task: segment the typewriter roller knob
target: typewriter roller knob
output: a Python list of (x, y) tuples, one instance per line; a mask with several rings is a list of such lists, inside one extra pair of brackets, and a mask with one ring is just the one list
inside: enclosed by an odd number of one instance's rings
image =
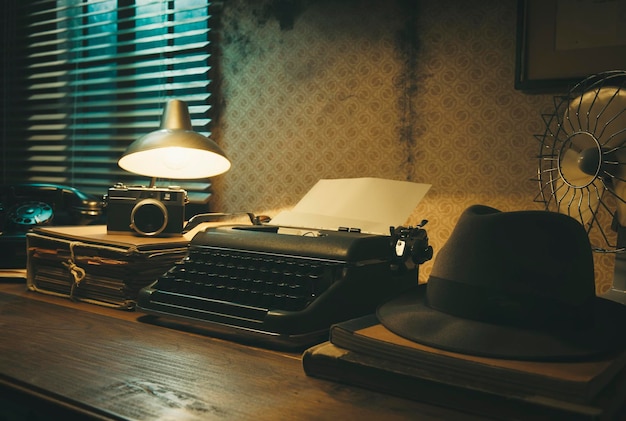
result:
[(422, 244), (419, 247), (415, 246), (413, 247), (411, 255), (412, 261), (416, 264), (422, 264), (432, 259), (433, 255), (433, 250), (432, 246), (431, 246), (426, 243), (426, 245)]
[(433, 257), (433, 248), (428, 243), (428, 237), (426, 232), (422, 227), (428, 222), (424, 219), (419, 226), (413, 227), (390, 227), (391, 239), (391, 246), (394, 252), (395, 258), (391, 265), (392, 271), (397, 271), (406, 269), (410, 269), (429, 260)]

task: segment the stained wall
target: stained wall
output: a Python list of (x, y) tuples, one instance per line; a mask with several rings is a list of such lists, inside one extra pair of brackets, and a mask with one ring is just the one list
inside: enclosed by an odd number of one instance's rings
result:
[[(542, 113), (552, 109), (552, 95), (525, 94), (514, 89), (517, 0), (424, 0), (418, 1), (328, 0), (230, 0), (224, 3), (220, 32), (220, 74), (218, 112), (214, 135), (234, 164), (229, 172), (214, 179), (213, 210), (228, 212), (245, 211), (275, 215), (278, 211), (292, 207), (319, 179), (371, 176), (433, 184), (432, 188), (407, 222), (413, 224), (427, 218), (427, 230), (436, 252), (444, 244), (462, 211), (472, 204), (485, 204), (504, 210), (541, 209), (534, 199), (538, 192), (536, 177), (539, 143), (533, 136), (543, 131)], [(612, 279), (612, 259), (596, 255), (596, 282), (598, 291), (605, 291)], [(426, 280), (432, 266), (432, 261), (421, 266), (420, 280)]]

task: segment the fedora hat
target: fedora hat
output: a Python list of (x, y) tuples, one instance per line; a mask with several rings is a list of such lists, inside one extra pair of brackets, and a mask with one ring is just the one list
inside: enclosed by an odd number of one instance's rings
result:
[(484, 205), (473, 205), (463, 212), (445, 245), (440, 249), (427, 282), (381, 305), (377, 310), (379, 321), (389, 330), (412, 341), (453, 352), (499, 358), (548, 361), (589, 359), (626, 349), (626, 306), (596, 296), (592, 250), (585, 230), (579, 222), (567, 215), (545, 211), (525, 211), (503, 212)]

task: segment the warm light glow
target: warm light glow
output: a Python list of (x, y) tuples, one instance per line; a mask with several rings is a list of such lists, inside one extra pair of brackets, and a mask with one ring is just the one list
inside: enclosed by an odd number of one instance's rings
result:
[(166, 147), (129, 154), (121, 158), (118, 166), (131, 172), (151, 177), (178, 179), (192, 179), (208, 177), (226, 172), (230, 168), (231, 164), (225, 157), (209, 151), (177, 147)]
[(160, 152), (162, 151), (163, 158), (163, 162), (165, 166), (168, 170), (175, 171), (179, 171), (188, 166), (194, 165), (192, 160), (196, 155), (194, 150), (187, 149), (179, 147), (171, 147), (158, 150)]
[(193, 179), (211, 177), (228, 171), (231, 165), (224, 153), (213, 140), (196, 132), (192, 128), (187, 106), (184, 102), (177, 100), (171, 100), (167, 105), (163, 115), (161, 129), (150, 133), (133, 142), (127, 149), (118, 162), (120, 167), (130, 172), (155, 178), (184, 179)]

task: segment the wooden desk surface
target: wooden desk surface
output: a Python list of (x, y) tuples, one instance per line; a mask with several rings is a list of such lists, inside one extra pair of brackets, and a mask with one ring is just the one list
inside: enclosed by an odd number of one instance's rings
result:
[(353, 387), (305, 376), (299, 355), (252, 347), (192, 333), (139, 322), (140, 313), (120, 311), (27, 291), (23, 283), (0, 283), (0, 323), (2, 334), (0, 345), (0, 386), (6, 391), (17, 391), (22, 398), (19, 404), (29, 406), (42, 405), (74, 411), (85, 416), (107, 419), (165, 420), (250, 419), (258, 420), (339, 419), (459, 419), (460, 413)]

